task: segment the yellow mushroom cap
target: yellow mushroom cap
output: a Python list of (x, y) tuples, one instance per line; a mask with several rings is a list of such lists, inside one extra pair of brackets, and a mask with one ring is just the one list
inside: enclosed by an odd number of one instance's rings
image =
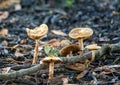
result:
[(27, 33), (30, 38), (33, 39), (39, 39), (45, 35), (46, 33), (47, 35), (48, 30), (48, 26), (45, 24), (44, 24), (40, 25), (40, 26), (33, 29), (26, 28)]
[(68, 56), (66, 55), (70, 54), (70, 52), (75, 53), (77, 53), (80, 49), (78, 45), (74, 44), (69, 44), (71, 45), (68, 45), (64, 47), (60, 50), (60, 55), (64, 56)]
[(69, 33), (69, 37), (73, 38), (74, 39), (82, 39), (80, 38), (86, 39), (92, 35), (93, 34), (93, 30), (90, 28), (76, 28), (72, 29)]
[(49, 64), (50, 62), (54, 62), (55, 64), (60, 63), (63, 61), (58, 57), (56, 57), (52, 55), (51, 56), (47, 57), (42, 60), (43, 63), (45, 63)]
[(91, 44), (93, 45), (89, 45), (85, 47), (86, 49), (91, 50), (97, 50), (101, 48), (100, 46), (97, 46), (97, 44)]

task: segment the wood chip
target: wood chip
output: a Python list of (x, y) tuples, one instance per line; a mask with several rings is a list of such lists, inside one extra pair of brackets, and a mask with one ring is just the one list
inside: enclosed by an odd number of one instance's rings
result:
[(56, 35), (62, 36), (66, 36), (68, 35), (60, 30), (52, 30), (52, 34), (53, 33)]

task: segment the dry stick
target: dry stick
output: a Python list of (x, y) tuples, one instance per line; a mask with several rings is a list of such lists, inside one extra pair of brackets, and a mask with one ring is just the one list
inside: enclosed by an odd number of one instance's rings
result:
[[(19, 77), (23, 77), (22, 76), (30, 74), (40, 70), (41, 69), (42, 69), (47, 66), (43, 64), (39, 64), (35, 66), (30, 68), (24, 69), (17, 71), (16, 71), (9, 73), (4, 73), (2, 74), (1, 72), (0, 76), (0, 80), (5, 80)], [(95, 57), (101, 57), (101, 56), (110, 52), (113, 52), (120, 51), (120, 43), (116, 43), (118, 44), (106, 45), (104, 45), (101, 49), (96, 51), (95, 53)], [(63, 57), (65, 58), (61, 57), (61, 58), (63, 61), (63, 63), (73, 63), (80, 62), (82, 60), (89, 58), (91, 58), (90, 54), (91, 56), (91, 52), (89, 53), (79, 57), (74, 57), (76, 56), (72, 57), (68, 57), (70, 58)]]

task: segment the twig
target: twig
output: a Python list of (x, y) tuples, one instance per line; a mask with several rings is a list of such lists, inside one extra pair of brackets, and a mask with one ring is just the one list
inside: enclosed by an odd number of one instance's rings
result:
[[(10, 73), (6, 73), (2, 74), (1, 72), (0, 76), (0, 80), (12, 79), (13, 78), (22, 77), (22, 76), (30, 74), (35, 72), (39, 70), (44, 68), (45, 67), (47, 66), (44, 64), (39, 64), (30, 68), (24, 69), (17, 71), (15, 71)], [(111, 52), (120, 51), (120, 43), (116, 44), (109, 45), (111, 44), (107, 45), (104, 45), (101, 49), (96, 51), (95, 53), (95, 57), (101, 57), (103, 55)], [(82, 60), (89, 58), (91, 58), (90, 54), (91, 56), (91, 52), (86, 54), (85, 55), (76, 57), (76, 56), (71, 57), (67, 58), (69, 57), (65, 58), (67, 57), (61, 57), (61, 58), (63, 61), (63, 63), (73, 63), (80, 62)]]
[(116, 68), (120, 68), (120, 64), (116, 65), (106, 65), (99, 67), (95, 68), (94, 71), (100, 71), (105, 69)]

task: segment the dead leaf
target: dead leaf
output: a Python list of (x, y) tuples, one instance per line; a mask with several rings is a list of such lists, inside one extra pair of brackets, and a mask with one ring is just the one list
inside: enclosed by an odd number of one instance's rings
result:
[(20, 0), (0, 0), (0, 9), (5, 9), (10, 7), (11, 6), (15, 6), (16, 4), (20, 4)]
[(26, 44), (27, 40), (25, 39), (24, 39), (20, 41), (20, 44)]
[(74, 63), (76, 64), (72, 64), (66, 65), (66, 68), (73, 69), (71, 70), (81, 71), (85, 70), (85, 65), (80, 63)]
[(6, 58), (5, 61), (7, 62), (11, 62), (15, 60), (12, 58)]
[(23, 62), (14, 60), (13, 58), (6, 58), (5, 61), (10, 62), (12, 62), (18, 64), (23, 64)]
[(8, 29), (1, 29), (0, 32), (0, 36), (4, 36), (2, 37), (8, 36)]
[(85, 76), (88, 72), (88, 70), (84, 70), (84, 71), (79, 74), (78, 74), (76, 78), (79, 79)]
[(68, 84), (68, 78), (62, 78), (63, 84), (63, 85)]
[(67, 36), (68, 35), (60, 30), (52, 30), (52, 34), (53, 33), (57, 35), (63, 36)]
[(103, 71), (99, 74), (112, 74), (114, 72), (110, 71), (112, 72), (108, 71), (110, 72)]
[(119, 15), (120, 13), (120, 12), (114, 11), (112, 11), (112, 14), (117, 15)]
[(16, 49), (16, 51), (14, 55), (17, 57), (23, 57), (25, 55), (22, 53), (20, 53), (19, 49)]
[(50, 39), (52, 40), (48, 41), (48, 45), (52, 46), (52, 47), (56, 48), (60, 47), (60, 40), (54, 39)]
[(2, 42), (3, 47), (4, 46), (8, 46), (9, 42), (5, 40), (3, 41)]
[(103, 66), (101, 67), (95, 68), (94, 71), (102, 71), (111, 72), (111, 68), (108, 66)]
[(113, 85), (120, 85), (119, 81), (118, 83), (114, 83)]
[(15, 9), (16, 11), (21, 10), (21, 5), (19, 4), (15, 4)]
[(11, 67), (4, 67), (6, 68), (2, 68), (2, 73), (8, 73), (10, 71)]
[(67, 39), (62, 40), (60, 41), (60, 45), (61, 47), (66, 46), (70, 44), (70, 41)]
[(2, 20), (6, 19), (9, 15), (10, 14), (6, 11), (4, 12), (0, 12), (0, 22), (2, 22)]
[(16, 44), (18, 45), (14, 45), (11, 49), (11, 50), (16, 49), (18, 49), (22, 52), (26, 54), (27, 52), (32, 50), (34, 48), (30, 45), (22, 45)]

